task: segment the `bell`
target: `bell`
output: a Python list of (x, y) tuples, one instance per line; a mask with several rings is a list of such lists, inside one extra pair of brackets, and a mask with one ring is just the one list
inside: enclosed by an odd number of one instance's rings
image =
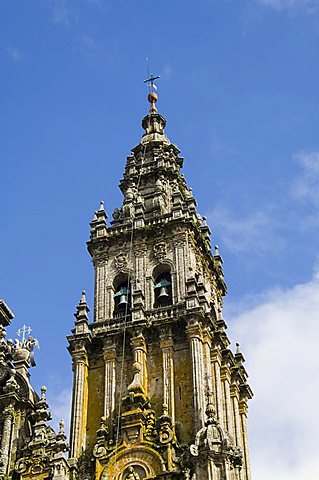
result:
[(160, 292), (158, 296), (158, 300), (167, 300), (169, 296), (169, 293), (168, 295), (167, 290), (165, 286), (163, 286), (160, 288)]
[(127, 297), (127, 295), (123, 294), (121, 294), (120, 297), (119, 301), (118, 306), (119, 307), (123, 308), (124, 307), (128, 304)]

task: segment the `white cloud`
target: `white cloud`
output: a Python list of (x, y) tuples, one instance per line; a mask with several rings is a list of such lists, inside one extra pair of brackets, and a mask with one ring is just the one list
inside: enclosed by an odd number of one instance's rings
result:
[(271, 214), (265, 211), (260, 210), (249, 214), (245, 216), (240, 216), (235, 214), (223, 207), (217, 207), (208, 214), (209, 223), (220, 233), (221, 239), (221, 243), (233, 253), (238, 254), (248, 251), (259, 254), (263, 254), (269, 252), (270, 244), (276, 242), (277, 248), (282, 244), (282, 240), (276, 232), (276, 222)]
[(318, 9), (318, 0), (257, 0), (260, 4), (279, 10), (284, 10), (303, 9), (310, 13)]
[(231, 322), (231, 336), (241, 343), (242, 350), (247, 360), (247, 366), (255, 396), (251, 402), (250, 415), (250, 434), (251, 454), (254, 480), (312, 480), (319, 477), (319, 463), (315, 460), (317, 456), (317, 434), (319, 427), (319, 418), (317, 411), (319, 388), (318, 375), (319, 313), (319, 274), (315, 274), (311, 281), (286, 290), (278, 289), (268, 292), (258, 299), (259, 304), (252, 307), (248, 301), (246, 310), (242, 311), (243, 303), (239, 307), (240, 311)]
[(106, 7), (108, 2), (105, 0), (86, 0), (86, 3), (95, 7), (98, 7), (101, 11), (105, 10)]
[(294, 183), (292, 187), (292, 193), (295, 198), (312, 203), (315, 206), (319, 206), (319, 152), (314, 151), (312, 152), (306, 152), (302, 151), (294, 155), (294, 160), (302, 167), (302, 171)]
[(161, 80), (167, 81), (171, 79), (173, 74), (173, 69), (171, 65), (167, 64), (166, 64), (161, 71)]
[(68, 437), (69, 435), (70, 422), (71, 402), (71, 389), (65, 388), (59, 391), (53, 390), (48, 389), (47, 396), (49, 408), (52, 413), (53, 420), (52, 421), (52, 427), (58, 432), (58, 426), (61, 419), (65, 420), (65, 430)]
[(81, 36), (81, 43), (84, 49), (89, 51), (96, 50), (97, 46), (97, 44), (95, 40), (92, 36), (85, 34)]
[(53, 18), (53, 22), (61, 25), (68, 26), (72, 20), (76, 18), (76, 16), (73, 8), (73, 4), (68, 0), (50, 0), (50, 4), (52, 11)]
[(22, 61), (22, 57), (21, 53), (17, 48), (13, 47), (9, 47), (5, 50), (7, 51), (7, 56), (9, 57), (11, 61), (15, 63), (20, 62)]

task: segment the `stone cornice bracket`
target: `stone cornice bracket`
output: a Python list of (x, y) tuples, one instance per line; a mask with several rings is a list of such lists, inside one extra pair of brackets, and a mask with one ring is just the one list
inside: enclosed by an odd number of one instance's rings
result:
[(135, 349), (142, 350), (145, 354), (147, 350), (146, 346), (145, 337), (144, 337), (142, 329), (136, 329), (135, 331), (134, 329), (134, 334), (131, 339), (131, 343), (133, 350), (137, 350)]
[(249, 384), (245, 383), (240, 385), (240, 401), (247, 405), (247, 401), (253, 398), (253, 392)]
[(10, 325), (11, 324), (11, 320), (14, 318), (14, 314), (12, 312), (9, 308), (4, 301), (5, 300), (0, 299), (0, 325), (3, 325), (1, 326), (6, 327)]
[(197, 283), (195, 279), (196, 278), (189, 278), (186, 282), (186, 308), (189, 310), (197, 309), (201, 306), (200, 305), (199, 299), (197, 291)]
[(5, 419), (7, 418), (12, 420), (14, 415), (15, 410), (14, 407), (13, 403), (9, 403), (4, 409), (2, 413), (2, 414)]
[(215, 248), (214, 257), (213, 255), (214, 263), (214, 267), (217, 274), (217, 282), (222, 296), (226, 295), (227, 291), (227, 287), (224, 279), (223, 262), (221, 255), (220, 255), (218, 246), (216, 244)]
[(117, 344), (115, 336), (110, 336), (103, 339), (103, 357), (104, 361), (111, 360), (116, 360), (117, 356)]
[(159, 336), (160, 336), (160, 347), (163, 348), (169, 348), (174, 347), (174, 343), (173, 336), (171, 328), (171, 326), (163, 326), (161, 329)]
[(106, 212), (105, 211), (104, 206), (104, 202), (102, 201), (101, 200), (99, 210), (95, 211), (93, 220), (90, 222), (90, 226), (91, 240), (98, 238), (105, 237), (107, 234), (107, 225), (106, 221), (108, 217)]
[(196, 319), (192, 318), (188, 323), (186, 328), (186, 332), (188, 336), (189, 339), (196, 338), (200, 340), (201, 341), (203, 341), (203, 337), (202, 326), (200, 322)]
[(86, 345), (83, 343), (76, 345), (76, 349), (75, 347), (71, 352), (73, 363), (73, 370), (78, 365), (82, 365), (86, 367), (90, 366), (89, 365), (88, 358), (88, 354), (86, 349)]

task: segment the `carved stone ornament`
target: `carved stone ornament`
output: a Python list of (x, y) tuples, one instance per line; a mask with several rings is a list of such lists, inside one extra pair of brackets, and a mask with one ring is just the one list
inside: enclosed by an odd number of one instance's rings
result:
[(21, 474), (26, 472), (29, 466), (29, 462), (24, 458), (22, 458), (18, 460), (15, 466), (16, 473), (17, 472)]
[(133, 465), (135, 466), (130, 466), (126, 468), (122, 475), (121, 480), (141, 480), (145, 478), (146, 477), (146, 473), (143, 467), (142, 467), (138, 465)]
[(161, 261), (166, 257), (167, 251), (167, 247), (165, 242), (163, 241), (159, 241), (154, 244), (153, 249), (154, 254), (155, 258), (159, 261)]
[(106, 456), (107, 452), (106, 448), (102, 445), (98, 444), (96, 444), (93, 449), (93, 456), (97, 458), (102, 458)]
[(120, 252), (116, 255), (115, 260), (115, 264), (117, 269), (120, 270), (127, 267), (128, 261), (127, 254), (123, 252)]

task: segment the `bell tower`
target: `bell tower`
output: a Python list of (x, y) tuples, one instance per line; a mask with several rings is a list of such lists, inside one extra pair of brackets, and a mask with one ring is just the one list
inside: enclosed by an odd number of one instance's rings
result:
[(150, 112), (142, 119), (143, 137), (128, 157), (120, 188), (124, 196), (122, 206), (114, 210), (112, 220), (108, 223), (103, 201), (94, 215), (88, 249), (93, 260), (95, 276), (94, 323), (89, 323), (89, 310), (84, 291), (75, 315), (75, 327), (68, 339), (74, 374), (69, 462), (79, 477), (106, 480), (178, 479), (203, 480), (251, 480), (247, 437), (247, 402), (252, 396), (244, 366), (244, 358), (237, 345), (236, 353), (231, 351), (222, 314), (223, 298), (227, 291), (223, 271), (223, 263), (217, 247), (211, 252), (211, 233), (205, 218), (198, 213), (195, 199), (181, 171), (183, 160), (177, 147), (171, 143), (164, 131), (166, 119), (156, 111), (157, 94), (149, 92)]

